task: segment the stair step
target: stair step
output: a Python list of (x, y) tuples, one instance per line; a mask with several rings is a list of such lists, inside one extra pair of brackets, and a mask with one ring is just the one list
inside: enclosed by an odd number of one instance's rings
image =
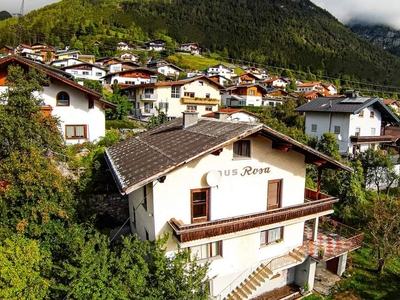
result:
[(255, 278), (251, 278), (250, 280), (245, 280), (245, 285), (249, 288), (254, 291), (255, 289), (256, 291), (256, 286), (252, 283), (257, 280), (253, 279)]
[(252, 293), (252, 292), (245, 284), (241, 284), (240, 289), (246, 293), (247, 295), (251, 295)]
[(259, 282), (265, 282), (265, 277), (261, 276), (257, 273), (257, 274), (254, 275), (254, 279), (255, 277), (258, 281)]
[(241, 299), (245, 299), (247, 298), (247, 294), (239, 287), (240, 288), (237, 288), (236, 292), (242, 296)]
[(296, 261), (301, 262), (302, 260), (297, 254), (297, 253), (290, 252), (289, 255), (290, 256), (296, 260)]

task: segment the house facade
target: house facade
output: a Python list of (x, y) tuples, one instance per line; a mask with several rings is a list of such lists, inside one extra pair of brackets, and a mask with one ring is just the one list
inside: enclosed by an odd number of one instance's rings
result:
[(258, 84), (243, 84), (227, 88), (221, 96), (223, 104), (229, 106), (264, 106), (263, 97), (268, 91), (262, 86)]
[(223, 64), (217, 64), (219, 65), (212, 66), (208, 68), (207, 68), (206, 72), (207, 76), (210, 76), (219, 75), (228, 79), (229, 81), (235, 75), (232, 69), (228, 67)]
[(150, 51), (152, 50), (157, 51), (161, 51), (165, 50), (166, 45), (166, 41), (162, 40), (154, 40), (150, 41), (146, 42), (145, 41), (146, 49)]
[(237, 108), (224, 108), (214, 112), (213, 112), (202, 115), (202, 117), (216, 118), (217, 119), (234, 121), (235, 122), (239, 121), (244, 122), (259, 122), (259, 116), (256, 114), (243, 109)]
[(82, 64), (78, 64), (70, 66), (62, 67), (61, 69), (68, 73), (70, 73), (74, 78), (79, 79), (85, 79), (98, 81), (103, 84), (104, 82), (103, 77), (107, 74), (106, 70), (95, 65), (88, 63), (80, 63)]
[(275, 88), (280, 89), (278, 88), (286, 89), (286, 87), (289, 83), (287, 80), (281, 77), (274, 77), (263, 81), (262, 84), (266, 86), (268, 88)]
[(392, 141), (393, 137), (385, 134), (384, 128), (390, 124), (399, 122), (399, 118), (378, 98), (367, 98), (354, 95), (344, 98), (337, 98), (323, 97), (315, 99), (295, 109), (295, 111), (305, 113), (305, 131), (308, 135), (320, 138), (324, 133), (329, 132), (333, 133), (336, 137), (339, 145), (339, 151), (344, 156), (352, 156), (371, 148), (376, 148), (378, 144)]
[(221, 103), (220, 91), (223, 87), (222, 86), (203, 75), (204, 76), (193, 77), (188, 79), (176, 81), (158, 82), (147, 84), (136, 85), (128, 87), (121, 91), (127, 95), (133, 106), (134, 115), (139, 116), (147, 117), (157, 113), (157, 108), (166, 113), (169, 118), (175, 118), (181, 116), (182, 111), (188, 110), (197, 111), (202, 114), (218, 110), (218, 107)]
[[(169, 231), (173, 235), (166, 245), (167, 255), (182, 249), (188, 249), (193, 257), (197, 257), (199, 263), (210, 261), (209, 276), (211, 280), (210, 293), (218, 299), (241, 299), (250, 298), (290, 283), (301, 285), (307, 282), (312, 290), (317, 260), (323, 265), (333, 258), (338, 264), (335, 272), (341, 274), (344, 268), (348, 251), (360, 246), (357, 242), (346, 248), (326, 251), (325, 258), (318, 258), (314, 243), (318, 243), (318, 219), (333, 212), (333, 204), (339, 200), (322, 193), (305, 189), (306, 163), (323, 164), (326, 168), (352, 170), (338, 162), (279, 133), (261, 124), (256, 124), (197, 118), (197, 113), (185, 112), (184, 116), (134, 138), (126, 140), (106, 150), (105, 155), (121, 193), (129, 195), (131, 229), (143, 239), (154, 240)], [(304, 240), (306, 234), (310, 239)]]
[(5, 79), (7, 75), (8, 66), (12, 64), (19, 65), (25, 70), (32, 68), (43, 72), (51, 79), (51, 83), (47, 86), (43, 86), (44, 90), (40, 95), (43, 100), (44, 111), (51, 112), (52, 116), (60, 118), (60, 130), (67, 144), (75, 144), (87, 141), (94, 142), (105, 135), (105, 108), (115, 108), (115, 105), (102, 99), (102, 95), (84, 87), (65, 77), (61, 71), (57, 72), (44, 66), (16, 56), (9, 56), (0, 61), (0, 90), (6, 90)]
[[(106, 84), (113, 84), (116, 80), (117, 84), (125, 85), (131, 85), (146, 84), (152, 82), (156, 82), (158, 73), (156, 70), (152, 70), (147, 68), (133, 68), (131, 69), (108, 73), (104, 78)], [(117, 64), (122, 68), (122, 63), (121, 65)]]
[(201, 55), (201, 49), (197, 43), (185, 43), (180, 45), (180, 50), (184, 51), (189, 52), (194, 55)]

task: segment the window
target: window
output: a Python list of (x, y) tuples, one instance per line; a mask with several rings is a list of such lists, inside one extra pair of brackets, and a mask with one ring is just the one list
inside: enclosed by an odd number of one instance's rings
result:
[(312, 124), (311, 127), (311, 132), (317, 132), (317, 124)]
[(205, 111), (212, 111), (212, 106), (206, 106), (205, 109)]
[(89, 109), (93, 109), (94, 107), (94, 99), (90, 98), (88, 101), (88, 107)]
[(270, 210), (275, 209), (280, 207), (281, 203), (281, 184), (282, 180), (270, 180), (269, 182), (268, 180), (268, 185), (267, 204), (267, 210)]
[(197, 189), (191, 190), (191, 199), (192, 219), (192, 223), (198, 223), (205, 222), (209, 220), (209, 188), (204, 188), (200, 189)]
[(57, 103), (55, 104), (58, 106), (69, 106), (70, 104), (70, 99), (69, 94), (63, 91), (58, 93), (56, 99)]
[(171, 89), (171, 98), (180, 98), (180, 86), (172, 86)]
[(255, 95), (255, 91), (253, 90), (249, 90), (249, 95)]
[(193, 258), (197, 257), (198, 260), (211, 258), (214, 257), (222, 256), (222, 241), (216, 241), (218, 242), (214, 242), (201, 245), (197, 246), (190, 247), (190, 251)]
[(184, 97), (188, 97), (193, 98), (195, 97), (195, 93), (193, 92), (184, 92)]
[(283, 238), (283, 227), (278, 227), (278, 228), (262, 231), (261, 230), (260, 237), (260, 245), (266, 245), (274, 242), (278, 242), (282, 240)]
[(197, 105), (187, 105), (186, 108), (187, 111), (197, 111)]
[(203, 86), (204, 84), (204, 82), (202, 81), (198, 81), (199, 85), (199, 86)]
[(374, 111), (371, 111), (370, 114), (370, 118), (374, 118)]
[(250, 154), (250, 140), (242, 140), (235, 142), (233, 145), (233, 157), (236, 158), (244, 157), (248, 158), (251, 157)]
[(376, 134), (376, 129), (375, 128), (371, 128), (371, 136), (375, 136)]
[(65, 133), (66, 139), (72, 139), (87, 138), (87, 125), (66, 125), (65, 128)]
[(355, 136), (358, 136), (356, 137), (360, 136), (360, 130), (361, 130), (358, 126), (355, 130)]
[(104, 75), (100, 72), (96, 72), (95, 74), (96, 76), (100, 76), (100, 77)]
[(205, 97), (208, 99), (210, 98), (210, 93), (206, 93)]
[(148, 196), (147, 193), (147, 186), (145, 186), (147, 185), (143, 186), (143, 197), (142, 204), (143, 208), (147, 211), (148, 207), (146, 206), (148, 206), (147, 197)]
[(334, 126), (334, 134), (340, 134), (340, 128), (341, 130), (340, 126)]
[(82, 74), (84, 75), (88, 75), (91, 74), (87, 71), (83, 71)]
[(166, 102), (160, 102), (159, 104), (159, 108), (162, 109), (168, 109), (168, 103)]
[(364, 111), (363, 110), (359, 113), (359, 117), (363, 117), (364, 115)]

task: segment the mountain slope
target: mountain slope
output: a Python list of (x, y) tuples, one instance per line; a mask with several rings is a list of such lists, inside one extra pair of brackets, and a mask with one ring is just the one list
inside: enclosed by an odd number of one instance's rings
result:
[[(102, 41), (105, 49), (115, 49), (116, 43), (123, 38), (128, 42), (136, 42), (154, 38), (171, 38), (177, 42), (198, 42), (204, 50), (217, 51), (223, 56), (260, 64), (317, 73), (335, 77), (367, 81), (387, 85), (400, 85), (400, 60), (374, 45), (370, 44), (354, 34), (328, 13), (306, 0), (204, 0), (200, 1), (184, 0), (132, 0), (119, 2), (114, 0), (64, 0), (26, 15), (21, 22), (23, 27), (23, 42), (30, 43), (38, 41), (55, 45), (59, 44), (81, 46), (85, 52), (91, 51), (89, 44), (96, 39)], [(0, 21), (0, 44), (16, 44), (15, 24), (15, 20)]]
[(382, 48), (391, 53), (395, 55), (400, 56), (400, 31), (384, 25), (378, 25), (364, 24), (356, 22), (348, 25), (348, 28), (353, 32), (370, 42), (377, 45)]

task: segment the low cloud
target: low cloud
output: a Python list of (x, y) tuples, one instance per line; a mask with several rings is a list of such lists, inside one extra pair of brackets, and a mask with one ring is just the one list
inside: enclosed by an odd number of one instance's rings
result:
[(400, 30), (400, 20), (399, 16), (400, 8), (400, 0), (334, 0), (336, 1), (328, 0), (310, 0), (315, 4), (327, 10), (341, 22), (345, 24), (354, 20), (372, 24), (383, 24), (388, 25), (396, 29)]

